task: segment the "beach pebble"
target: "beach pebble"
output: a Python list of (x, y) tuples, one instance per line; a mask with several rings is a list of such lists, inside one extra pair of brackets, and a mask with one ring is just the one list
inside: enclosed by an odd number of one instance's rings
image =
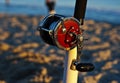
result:
[(86, 25), (90, 24), (88, 25), (94, 25), (95, 23), (95, 21), (93, 20), (86, 20), (85, 22), (85, 26)]
[(19, 47), (13, 48), (12, 52), (14, 53), (18, 53), (23, 51), (23, 48), (21, 46), (17, 46)]
[(111, 69), (110, 72), (115, 74), (119, 74), (119, 70), (115, 69)]
[(95, 58), (95, 62), (99, 62), (111, 59), (111, 50), (107, 49), (109, 50), (100, 51), (96, 53), (93, 53), (93, 57)]
[(103, 22), (102, 27), (107, 29), (111, 28), (111, 24), (105, 23), (104, 24)]
[(48, 72), (46, 68), (44, 67), (43, 67), (39, 70), (41, 71), (41, 75), (45, 76), (45, 74), (46, 76)]
[(84, 78), (84, 82), (87, 83), (98, 83), (98, 81), (92, 76), (87, 76)]
[(27, 25), (23, 24), (19, 25), (19, 27), (20, 27), (22, 31), (28, 31), (28, 29)]
[(90, 41), (93, 42), (101, 42), (101, 39), (98, 37), (93, 36), (93, 37), (90, 38)]
[(38, 21), (36, 17), (34, 17), (33, 16), (32, 21), (33, 26), (38, 26)]
[(105, 64), (102, 68), (102, 70), (105, 70), (112, 69), (113, 65), (115, 65), (119, 63), (119, 60), (113, 60), (115, 61), (110, 61), (105, 63)]
[(102, 31), (102, 29), (100, 27), (96, 29), (95, 32), (96, 35), (100, 35)]
[(10, 33), (6, 31), (0, 31), (0, 42), (2, 40), (6, 40), (10, 35)]
[(19, 59), (20, 58), (26, 58), (28, 55), (28, 53), (24, 51), (18, 54)]
[(0, 43), (0, 50), (3, 51), (8, 51), (11, 47), (9, 44), (5, 43)]
[(105, 74), (102, 73), (98, 73), (100, 74), (95, 75), (95, 79), (98, 80), (102, 79), (100, 78)]
[(35, 31), (35, 36), (40, 36), (40, 32), (39, 31)]
[(46, 83), (50, 83), (52, 79), (53, 78), (49, 76), (45, 76), (44, 81)]
[(14, 33), (14, 38), (19, 38), (22, 37), (20, 38), (24, 37), (25, 33), (24, 35), (24, 32), (20, 32), (18, 33)]
[(31, 42), (33, 43), (28, 43), (20, 45), (16, 47), (13, 47), (15, 48), (11, 51), (14, 53), (18, 53), (24, 51), (26, 49), (34, 48), (38, 48), (39, 46), (39, 44), (35, 42)]
[(20, 46), (23, 48), (35, 48), (39, 47), (39, 44), (35, 42), (31, 42), (33, 43), (27, 43)]
[[(5, 14), (0, 14), (0, 18), (3, 18), (5, 16)], [(6, 16), (7, 16), (7, 15)]]
[(28, 59), (29, 57), (33, 58), (35, 55), (35, 54), (34, 50), (30, 50), (26, 53), (28, 53)]
[(109, 42), (104, 42), (104, 43), (96, 45), (87, 46), (86, 50), (87, 49), (88, 50), (92, 50), (103, 49), (111, 47), (110, 46)]
[(112, 62), (109, 62), (105, 63), (105, 64), (102, 68), (102, 70), (107, 70), (112, 68), (113, 64)]
[(107, 60), (111, 58), (111, 51), (109, 50), (103, 50), (105, 51), (101, 51), (97, 54), (99, 54), (99, 58), (102, 60)]
[(110, 83), (120, 83), (118, 81), (114, 80)]
[(0, 83), (8, 83), (6, 81), (2, 80), (0, 80)]
[(55, 49), (51, 49), (50, 48), (49, 53), (55, 53)]
[(43, 57), (40, 59), (42, 59), (44, 63), (48, 63), (52, 60), (48, 57), (44, 56), (45, 57), (41, 56)]
[(16, 17), (12, 17), (10, 20), (11, 24), (11, 27), (14, 28), (19, 25), (21, 25), (21, 24), (17, 18)]

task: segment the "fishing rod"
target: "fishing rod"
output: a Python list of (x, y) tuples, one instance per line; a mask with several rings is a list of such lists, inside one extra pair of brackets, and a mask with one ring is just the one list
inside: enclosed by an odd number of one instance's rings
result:
[[(80, 60), (82, 50), (83, 46), (84, 39), (83, 35), (83, 31), (82, 26), (84, 23), (85, 12), (86, 10), (87, 0), (76, 0), (75, 9), (73, 17), (67, 17), (62, 15), (56, 14), (55, 10), (55, 6), (56, 0), (46, 0), (46, 5), (48, 9), (49, 15), (46, 16), (42, 21), (38, 27), (38, 29), (40, 33), (40, 35), (44, 42), (51, 45), (56, 46), (61, 49), (66, 50), (67, 55), (65, 57), (64, 68), (63, 83), (77, 83), (78, 75), (78, 71), (81, 72), (88, 72), (93, 71), (94, 67), (94, 65), (90, 63), (81, 63)], [(78, 55), (78, 51), (80, 48), (80, 55)]]

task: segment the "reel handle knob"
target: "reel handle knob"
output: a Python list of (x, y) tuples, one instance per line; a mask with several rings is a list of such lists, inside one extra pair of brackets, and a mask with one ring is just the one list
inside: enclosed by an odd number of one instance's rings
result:
[(80, 71), (81, 72), (89, 72), (93, 71), (95, 67), (94, 66), (92, 63), (77, 63), (76, 66), (76, 70)]

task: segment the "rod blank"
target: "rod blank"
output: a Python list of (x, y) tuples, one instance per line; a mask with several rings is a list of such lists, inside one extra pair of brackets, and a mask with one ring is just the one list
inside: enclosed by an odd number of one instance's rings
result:
[(81, 24), (82, 26), (83, 24), (83, 23), (85, 15), (86, 8), (87, 2), (87, 0), (76, 0), (75, 10), (74, 13), (74, 17), (79, 20), (80, 20)]

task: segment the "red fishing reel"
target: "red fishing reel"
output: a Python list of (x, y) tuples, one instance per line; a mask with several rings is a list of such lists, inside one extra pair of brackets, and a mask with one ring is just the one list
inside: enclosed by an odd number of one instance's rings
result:
[(77, 43), (81, 43), (82, 41), (82, 30), (80, 26), (80, 22), (76, 19), (73, 17), (66, 17), (61, 15), (53, 14), (55, 15), (50, 15), (46, 16), (40, 24), (38, 28), (38, 29), (40, 32), (41, 38), (47, 43), (51, 45), (53, 45), (65, 50), (69, 50), (73, 48), (79, 44)]

